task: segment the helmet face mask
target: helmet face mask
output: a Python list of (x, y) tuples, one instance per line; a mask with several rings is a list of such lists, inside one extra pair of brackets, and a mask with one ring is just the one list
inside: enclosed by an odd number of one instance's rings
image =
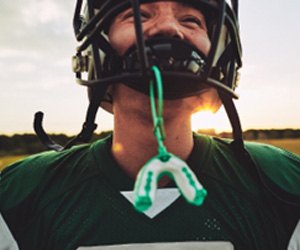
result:
[[(175, 99), (184, 96), (194, 95), (205, 87), (204, 84), (199, 84), (199, 79), (203, 78), (203, 73), (205, 69), (206, 56), (199, 50), (191, 44), (182, 40), (174, 38), (158, 37), (154, 37), (145, 41), (145, 54), (147, 55), (149, 65), (156, 65), (164, 74), (164, 99)], [(115, 54), (109, 55), (106, 56), (104, 62), (104, 71), (112, 77), (115, 75), (122, 74), (123, 72), (127, 72), (127, 74), (137, 74), (142, 70), (139, 60), (139, 56), (137, 47), (134, 43), (122, 57)], [(144, 75), (137, 75), (135, 79), (123, 82), (130, 87), (147, 95), (149, 91), (149, 77), (144, 77)], [(186, 74), (190, 75), (189, 84), (186, 88), (182, 89), (182, 81), (187, 80)]]
[[(82, 1), (78, 0), (77, 7), (77, 12), (74, 17), (74, 26), (77, 39), (82, 42), (78, 49), (77, 54), (74, 58), (74, 70), (76, 74), (78, 82), (83, 85), (93, 88), (99, 85), (107, 85), (121, 82), (127, 84), (133, 88), (144, 93), (148, 91), (147, 85), (152, 76), (151, 71), (151, 65), (156, 64), (161, 65), (158, 58), (150, 60), (156, 52), (149, 47), (149, 41), (144, 41), (142, 30), (137, 30), (141, 23), (137, 24), (138, 18), (135, 19), (136, 39), (136, 46), (131, 47), (125, 54), (127, 56), (118, 56), (113, 50), (107, 37), (107, 32), (111, 23), (116, 16), (123, 11), (129, 8), (133, 8), (132, 3), (141, 4), (154, 1), (141, 0), (137, 1), (133, 0), (129, 1), (107, 0), (87, 0), (83, 18), (78, 10), (82, 7)], [(194, 7), (199, 8), (206, 16), (209, 36), (211, 41), (211, 48), (209, 53), (206, 58), (200, 53), (196, 52), (201, 58), (202, 64), (193, 64), (202, 70), (198, 71), (189, 71), (188, 68), (180, 67), (176, 67), (173, 65), (182, 65), (184, 61), (188, 61), (189, 58), (174, 61), (174, 55), (178, 52), (172, 44), (178, 44), (182, 43), (181, 47), (190, 47), (190, 51), (195, 51), (195, 45), (189, 44), (185, 41), (174, 41), (174, 38), (169, 38), (168, 42), (164, 39), (164, 43), (168, 43), (170, 59), (162, 58), (162, 60), (169, 61), (170, 65), (166, 65), (159, 68), (162, 72), (163, 80), (166, 85), (176, 85), (176, 87), (171, 87), (165, 91), (165, 98), (182, 98), (187, 96), (196, 95), (205, 87), (214, 87), (232, 97), (238, 98), (234, 91), (236, 86), (237, 72), (241, 65), (241, 49), (239, 37), (237, 18), (236, 16), (237, 10), (232, 9), (237, 2), (221, 0), (193, 0), (188, 3)], [(82, 74), (84, 71), (88, 72), (86, 79), (83, 79)], [(139, 9), (133, 11), (137, 17)], [(127, 67), (134, 64), (141, 67)], [(183, 82), (181, 87), (179, 81)], [(174, 79), (180, 79), (175, 82)]]

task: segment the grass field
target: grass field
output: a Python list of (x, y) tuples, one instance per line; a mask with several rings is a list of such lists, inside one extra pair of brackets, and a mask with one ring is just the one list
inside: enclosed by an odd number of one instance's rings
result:
[[(258, 142), (262, 142), (264, 143), (273, 145), (278, 147), (283, 148), (296, 154), (300, 155), (300, 139), (267, 139), (265, 140), (261, 140)], [(0, 157), (0, 171), (9, 164), (19, 160), (27, 156), (23, 155), (20, 155), (18, 156), (8, 156)]]

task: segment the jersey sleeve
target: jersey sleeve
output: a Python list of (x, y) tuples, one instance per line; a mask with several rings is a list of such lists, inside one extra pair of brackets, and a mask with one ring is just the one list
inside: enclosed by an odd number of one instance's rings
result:
[(19, 207), (24, 208), (23, 204), (33, 207), (32, 202), (37, 202), (42, 207), (59, 195), (63, 193), (79, 183), (83, 178), (88, 178), (98, 173), (99, 169), (95, 167), (94, 158), (90, 151), (90, 144), (82, 144), (60, 152), (50, 151), (31, 156), (4, 169), (0, 174), (0, 212), (4, 213), (6, 211)]
[(29, 157), (24, 160), (17, 162), (6, 168), (0, 173), (0, 211), (5, 211), (17, 206), (19, 204), (34, 191), (45, 178), (47, 176), (48, 166), (56, 159), (54, 152), (48, 152), (40, 154)]
[[(42, 198), (43, 202), (39, 201), (42, 207), (49, 200), (53, 199), (60, 193), (64, 192), (79, 182), (84, 175), (87, 178), (98, 170), (88, 166), (93, 166), (93, 157), (89, 156), (89, 144), (82, 144), (60, 152), (50, 151), (31, 156), (12, 165), (4, 169), (0, 174), (0, 212), (4, 213), (4, 212), (25, 204), (32, 206), (30, 200), (36, 201)], [(47, 193), (47, 198), (43, 196)]]
[(268, 189), (279, 198), (285, 201), (295, 205), (300, 205), (300, 157), (292, 153), (287, 151), (270, 145), (251, 142), (246, 143), (246, 147), (258, 169), (258, 171), (263, 182)]

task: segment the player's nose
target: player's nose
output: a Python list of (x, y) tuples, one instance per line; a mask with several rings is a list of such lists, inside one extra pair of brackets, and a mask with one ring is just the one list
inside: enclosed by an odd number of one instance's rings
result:
[(145, 31), (145, 35), (147, 38), (154, 37), (170, 37), (175, 38), (184, 39), (184, 36), (180, 28), (180, 26), (176, 18), (170, 16), (166, 17), (162, 16), (163, 17), (158, 18), (154, 21), (149, 26)]

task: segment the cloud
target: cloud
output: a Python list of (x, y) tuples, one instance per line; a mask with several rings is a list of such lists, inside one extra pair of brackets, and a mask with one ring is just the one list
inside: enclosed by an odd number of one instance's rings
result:
[(32, 1), (28, 3), (27, 2), (26, 8), (21, 9), (22, 18), (28, 26), (36, 27), (37, 25), (55, 22), (59, 22), (65, 17), (66, 17), (65, 11), (62, 10), (57, 2), (50, 0), (45, 0), (41, 1)]
[[(1, 48), (9, 48), (11, 49), (16, 48), (21, 49), (38, 48), (40, 47), (45, 48), (51, 48), (52, 43), (53, 46), (63, 40), (69, 41), (74, 40), (72, 30), (73, 1), (44, 0), (40, 1), (36, 0), (27, 0), (26, 3), (20, 0), (14, 1), (2, 1), (1, 4), (0, 16), (1, 30), (0, 42)], [(64, 44), (61, 43), (59, 47)]]
[(27, 62), (29, 63), (24, 62), (26, 63), (19, 63), (15, 65), (14, 69), (16, 73), (33, 73), (36, 69), (37, 71), (37, 68), (35, 64), (31, 63)]
[(38, 79), (48, 79), (55, 76), (73, 76), (71, 70), (71, 58), (75, 51), (75, 39), (72, 33), (72, 25), (73, 5), (76, 2), (70, 1), (48, 0), (27, 0), (25, 4), (22, 0), (17, 0), (13, 1), (1, 1), (0, 18), (1, 27), (0, 46), (0, 54), (2, 74), (0, 76), (0, 84), (9, 81), (11, 89), (14, 86), (20, 86), (21, 83), (28, 88)]
[(28, 56), (29, 53), (27, 51), (23, 51), (16, 48), (0, 48), (0, 58), (3, 59), (10, 58), (14, 58)]

